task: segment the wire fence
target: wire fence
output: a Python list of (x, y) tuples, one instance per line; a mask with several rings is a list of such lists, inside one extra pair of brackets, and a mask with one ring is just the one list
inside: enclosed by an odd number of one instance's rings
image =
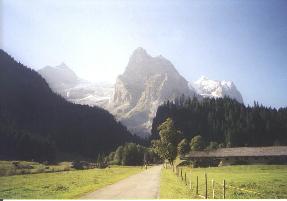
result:
[[(183, 169), (176, 166), (171, 166), (171, 168), (174, 173), (191, 192), (192, 190), (192, 194), (195, 198), (210, 199), (215, 199), (238, 198), (264, 198), (268, 197), (268, 196), (264, 194), (250, 189), (242, 188), (227, 183), (225, 179), (224, 180), (223, 178), (221, 182), (208, 178), (207, 172), (206, 174), (205, 172), (203, 178), (198, 176), (199, 175), (193, 175), (191, 170), (188, 172)], [(165, 168), (169, 168), (166, 164)]]

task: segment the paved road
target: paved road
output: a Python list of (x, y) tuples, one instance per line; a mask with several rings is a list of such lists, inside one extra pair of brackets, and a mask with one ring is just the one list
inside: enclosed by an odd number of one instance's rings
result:
[(110, 185), (91, 193), (87, 194), (79, 199), (155, 199), (159, 198), (160, 175), (161, 166), (155, 166), (140, 173), (129, 177), (114, 184)]

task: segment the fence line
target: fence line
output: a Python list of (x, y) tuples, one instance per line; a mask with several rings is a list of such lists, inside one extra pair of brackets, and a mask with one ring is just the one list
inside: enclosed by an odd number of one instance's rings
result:
[[(205, 199), (209, 198), (208, 197), (208, 178), (206, 173), (204, 173), (204, 183), (199, 184), (199, 178), (197, 174), (196, 179), (196, 184), (192, 184), (192, 173), (190, 169), (189, 178), (187, 177), (187, 173), (182, 169), (184, 168), (174, 167), (173, 165), (172, 170), (176, 176), (180, 178), (188, 188), (189, 190), (193, 190), (192, 186), (195, 186), (195, 196)], [(211, 180), (211, 191), (212, 199), (218, 198), (222, 198), (225, 199), (226, 197), (226, 193), (227, 189), (234, 189), (236, 190), (259, 195), (265, 195), (263, 194), (252, 190), (236, 187), (231, 185), (227, 185), (225, 180), (224, 178), (222, 184), (221, 184), (212, 179)], [(199, 194), (199, 188), (203, 189), (201, 188), (204, 186), (204, 195)], [(215, 194), (218, 193), (217, 195)]]

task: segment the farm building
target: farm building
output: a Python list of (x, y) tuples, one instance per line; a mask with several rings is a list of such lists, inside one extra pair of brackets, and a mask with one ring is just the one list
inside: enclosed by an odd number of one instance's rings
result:
[(183, 160), (192, 161), (198, 163), (196, 164), (201, 164), (209, 166), (213, 165), (219, 165), (219, 166), (223, 165), (244, 164), (254, 164), (258, 163), (277, 164), (287, 164), (287, 146), (271, 146), (269, 147), (246, 147), (226, 148), (222, 148), (214, 150), (206, 151), (193, 151), (188, 154), (180, 157)]

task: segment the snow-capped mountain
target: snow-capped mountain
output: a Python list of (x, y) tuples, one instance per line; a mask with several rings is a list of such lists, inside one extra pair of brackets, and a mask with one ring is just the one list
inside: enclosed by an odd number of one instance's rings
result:
[(83, 80), (79, 82), (79, 84), (72, 88), (66, 90), (66, 96), (69, 101), (79, 104), (82, 104), (94, 106), (96, 105), (101, 107), (106, 108), (110, 102), (112, 96), (114, 91), (114, 85), (110, 83), (96, 83)]
[(187, 96), (209, 97), (213, 97), (217, 98), (227, 96), (236, 99), (238, 102), (243, 103), (242, 96), (232, 81), (221, 81), (208, 79), (207, 77), (201, 77), (198, 81), (188, 83), (177, 71), (171, 62), (162, 56), (158, 56), (154, 57), (149, 55), (143, 48), (137, 48), (133, 53), (130, 58), (124, 73), (118, 76), (115, 85), (108, 83), (93, 83), (79, 78), (65, 63), (55, 67), (48, 66), (38, 71), (46, 80), (54, 92), (58, 93), (69, 101), (80, 104), (95, 105), (105, 108), (115, 115), (130, 131), (140, 136), (145, 137), (149, 135), (153, 119), (156, 113), (158, 106), (167, 100), (172, 100), (183, 94)]
[(153, 57), (148, 54), (143, 48), (138, 48), (133, 53), (123, 74), (118, 77), (115, 86), (115, 91), (110, 110), (132, 131), (138, 134), (144, 135), (150, 132), (152, 121), (155, 115), (158, 106), (167, 100), (172, 100), (181, 95), (184, 94), (188, 96), (194, 96), (195, 92), (189, 89), (188, 83), (177, 71), (170, 61), (161, 56)]
[(243, 99), (241, 94), (237, 89), (234, 83), (231, 81), (221, 80), (223, 81), (208, 79), (207, 77), (203, 76), (201, 78), (194, 82), (189, 83), (189, 86), (195, 89), (197, 93), (204, 97), (208, 97), (221, 98), (226, 96), (237, 100), (238, 102), (243, 103)]
[(47, 66), (39, 70), (38, 72), (47, 82), (53, 91), (59, 94), (68, 100), (74, 103), (81, 104), (85, 104), (93, 106), (95, 105), (100, 106), (105, 108), (109, 103), (114, 91), (114, 85), (109, 83), (96, 83), (84, 80), (79, 78), (65, 63), (55, 67)]

